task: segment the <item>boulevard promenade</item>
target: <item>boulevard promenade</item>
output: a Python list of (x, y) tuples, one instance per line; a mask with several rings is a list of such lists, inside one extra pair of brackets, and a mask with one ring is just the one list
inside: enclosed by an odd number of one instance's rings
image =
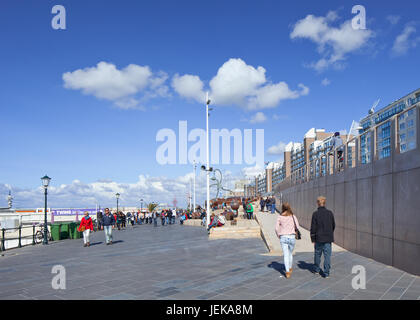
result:
[[(292, 279), (286, 279), (283, 274), (283, 260), (277, 253), (269, 253), (265, 244), (261, 239), (231, 239), (209, 240), (205, 228), (177, 225), (141, 225), (119, 231), (114, 229), (114, 245), (105, 246), (103, 230), (91, 235), (91, 246), (84, 248), (82, 239), (52, 242), (47, 246), (40, 245), (5, 251), (0, 258), (0, 300), (47, 299), (100, 299), (125, 300), (166, 299), (170, 300), (185, 299), (233, 300), (314, 299), (420, 299), (420, 278), (344, 250), (333, 250), (331, 275), (327, 280), (310, 272), (313, 261), (313, 253), (306, 249), (297, 251), (294, 258)], [(353, 265), (360, 265), (366, 268), (366, 290), (353, 290), (351, 283), (354, 276), (351, 272)], [(53, 290), (51, 283), (53, 277), (52, 268), (56, 265), (63, 265), (66, 271), (66, 290)], [(308, 243), (299, 245), (308, 248)], [(301, 241), (308, 241), (306, 236)]]

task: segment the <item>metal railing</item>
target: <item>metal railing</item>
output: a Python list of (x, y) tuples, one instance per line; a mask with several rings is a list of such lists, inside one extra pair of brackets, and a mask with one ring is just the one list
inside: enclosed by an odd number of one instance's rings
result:
[[(11, 228), (3, 228), (0, 230), (1, 234), (0, 247), (0, 251), (5, 251), (13, 248), (8, 247), (6, 250), (6, 241), (13, 241), (17, 240), (18, 242), (17, 247), (12, 247), (15, 248), (21, 248), (28, 245), (33, 245), (37, 244), (36, 236), (37, 232), (40, 232), (44, 224), (33, 224), (29, 226), (24, 226), (20, 225), (19, 227)], [(31, 229), (32, 233), (28, 235), (22, 235), (22, 231), (27, 229)], [(7, 237), (7, 233), (11, 231), (17, 232), (17, 236)], [(22, 239), (31, 239), (30, 243), (22, 244)]]

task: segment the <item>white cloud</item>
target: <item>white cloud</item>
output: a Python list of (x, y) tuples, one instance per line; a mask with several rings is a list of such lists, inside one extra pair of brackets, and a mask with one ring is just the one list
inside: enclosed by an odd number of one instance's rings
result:
[(181, 96), (188, 99), (193, 99), (199, 102), (205, 103), (205, 94), (203, 90), (204, 84), (198, 76), (186, 74), (187, 75), (180, 76), (176, 73), (172, 80), (172, 86), (177, 93)]
[(331, 84), (331, 82), (328, 78), (324, 78), (321, 83), (323, 86), (327, 86)]
[(272, 146), (267, 150), (267, 154), (272, 155), (283, 155), (284, 151), (287, 144), (283, 142), (280, 142), (276, 145)]
[[(77, 179), (68, 184), (55, 185), (53, 180), (49, 187), (48, 205), (52, 208), (95, 208), (96, 204), (100, 204), (101, 208), (108, 207), (115, 207), (116, 203), (115, 196), (117, 192), (121, 194), (120, 201), (121, 208), (135, 206), (140, 207), (140, 198), (145, 199), (143, 204), (154, 201), (160, 203), (165, 203), (171, 205), (175, 197), (179, 206), (186, 207), (187, 203), (187, 195), (190, 189), (190, 183), (193, 179), (193, 173), (189, 172), (182, 176), (171, 178), (163, 176), (153, 176), (139, 175), (137, 181), (130, 183), (121, 183), (107, 179), (103, 179), (90, 183), (85, 183)], [(39, 187), (31, 189), (17, 188), (4, 184), (0, 184), (0, 194), (7, 195), (10, 188), (14, 197), (13, 208), (40, 208), (44, 207), (43, 188)], [(255, 167), (247, 168), (235, 174), (223, 170), (223, 186), (230, 188), (233, 186), (235, 181), (242, 179), (247, 176), (243, 173), (247, 173), (252, 178), (255, 172), (259, 172), (260, 168), (257, 164)], [(198, 168), (196, 172), (196, 194), (197, 204), (203, 205), (206, 198), (206, 173)], [(0, 207), (7, 207), (7, 196), (0, 200)], [(216, 187), (211, 187), (211, 197), (214, 197), (216, 193)]]
[[(120, 70), (113, 64), (106, 62), (99, 62), (96, 66), (64, 73), (62, 77), (64, 82), (64, 87), (68, 89), (79, 90), (88, 95), (92, 95), (99, 99), (111, 100), (117, 107), (124, 109), (144, 109), (143, 104), (150, 99), (161, 97), (171, 97), (171, 92), (166, 84), (169, 75), (164, 72), (153, 73), (148, 66), (142, 66), (131, 64)], [(274, 83), (266, 79), (266, 70), (260, 66), (256, 68), (246, 64), (242, 59), (230, 59), (223, 64), (209, 83), (210, 97), (213, 105), (234, 105), (252, 110), (276, 107), (283, 100), (297, 98), (309, 94), (309, 88), (302, 84), (298, 84), (298, 90), (291, 90), (285, 81)], [(200, 103), (205, 103), (205, 85), (199, 76), (189, 74), (183, 75), (175, 74), (172, 78), (171, 84), (172, 90), (182, 97), (194, 100)]]
[(257, 112), (250, 120), (249, 122), (252, 123), (263, 123), (263, 122), (267, 121), (267, 118), (264, 113), (260, 112)]
[(408, 51), (409, 49), (417, 47), (417, 46), (420, 42), (420, 37), (415, 37), (415, 35), (417, 31), (414, 23), (410, 23), (405, 26), (405, 27), (401, 34), (397, 36), (396, 40), (394, 42), (392, 49), (392, 54), (396, 56), (398, 56), (405, 55)]
[(299, 38), (308, 39), (312, 41), (318, 45), (317, 50), (321, 57), (318, 61), (312, 63), (308, 65), (318, 71), (322, 71), (330, 67), (341, 69), (343, 68), (343, 61), (347, 60), (347, 55), (362, 48), (374, 35), (371, 30), (356, 30), (352, 28), (351, 20), (343, 22), (339, 27), (330, 26), (329, 23), (337, 20), (338, 16), (333, 12), (329, 12), (326, 17), (317, 17), (313, 15), (309, 15), (297, 22), (294, 26), (290, 36), (291, 40)]
[(64, 73), (62, 77), (64, 82), (64, 87), (68, 89), (80, 90), (87, 95), (92, 95), (97, 98), (112, 101), (119, 107), (127, 109), (137, 107), (140, 101), (134, 97), (139, 93), (143, 94), (142, 99), (167, 95), (167, 88), (164, 84), (168, 77), (164, 72), (153, 73), (148, 66), (142, 66), (131, 64), (120, 70), (113, 64), (101, 61), (96, 66)]
[[(209, 84), (212, 104), (219, 105), (234, 105), (245, 108), (249, 110), (255, 110), (276, 107), (282, 100), (293, 99), (309, 94), (309, 88), (301, 84), (297, 85), (300, 90), (291, 90), (286, 82), (273, 83), (266, 78), (266, 70), (261, 66), (255, 67), (248, 65), (241, 59), (237, 59), (231, 58), (222, 65), (218, 70), (217, 74), (211, 80)], [(174, 88), (182, 97), (189, 98), (202, 102), (204, 96), (203, 83), (198, 76), (190, 75), (179, 76), (175, 75), (172, 82)]]
[(257, 163), (255, 166), (251, 167), (246, 167), (241, 170), (242, 174), (247, 178), (251, 178), (252, 180), (256, 176), (260, 174), (264, 173), (264, 168), (260, 167)]
[(390, 15), (386, 17), (387, 20), (393, 25), (394, 25), (398, 24), (399, 20), (400, 22), (401, 16), (395, 15)]

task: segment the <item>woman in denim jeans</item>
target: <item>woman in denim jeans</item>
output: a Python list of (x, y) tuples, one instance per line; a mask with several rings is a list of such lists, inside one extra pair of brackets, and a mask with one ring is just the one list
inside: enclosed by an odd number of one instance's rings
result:
[(286, 202), (282, 204), (282, 208), (281, 213), (276, 209), (276, 211), (280, 213), (277, 219), (275, 230), (278, 237), (279, 237), (283, 252), (285, 269), (286, 271), (286, 278), (290, 278), (292, 273), (293, 257), (293, 252), (295, 245), (296, 240), (295, 235), (295, 223), (297, 228), (299, 228), (299, 224), (298, 220), (294, 215), (292, 210), (289, 204)]

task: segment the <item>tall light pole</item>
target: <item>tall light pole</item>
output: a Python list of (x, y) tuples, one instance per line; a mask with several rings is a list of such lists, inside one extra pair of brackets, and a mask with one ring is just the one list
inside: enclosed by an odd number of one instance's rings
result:
[(194, 159), (193, 169), (194, 167), (193, 178), (193, 212), (195, 212), (196, 206), (196, 162)]
[(11, 190), (9, 190), (8, 199), (8, 208), (10, 209), (12, 208), (13, 198), (11, 194)]
[(208, 228), (210, 221), (210, 164), (209, 143), (209, 105), (211, 101), (209, 100), (208, 91), (206, 94), (206, 154), (207, 158), (206, 165), (207, 171), (206, 169), (207, 198), (207, 209), (206, 207), (207, 215), (206, 220), (207, 228)]
[(191, 212), (194, 212), (190, 209), (192, 209), (192, 197), (191, 192), (192, 194), (191, 189), (191, 179), (189, 179), (189, 186), (188, 201), (189, 210), (191, 210)]
[(41, 178), (43, 187), (44, 187), (45, 206), (44, 209), (44, 234), (43, 245), (47, 245), (48, 243), (48, 234), (47, 215), (47, 191), (51, 178), (49, 178), (46, 174), (45, 176)]
[(117, 216), (119, 212), (119, 206), (118, 208), (119, 203), (119, 199), (120, 195), (119, 193), (116, 193), (117, 205)]
[(141, 203), (141, 211), (139, 212), (142, 212), (143, 203), (143, 199), (140, 199)]

